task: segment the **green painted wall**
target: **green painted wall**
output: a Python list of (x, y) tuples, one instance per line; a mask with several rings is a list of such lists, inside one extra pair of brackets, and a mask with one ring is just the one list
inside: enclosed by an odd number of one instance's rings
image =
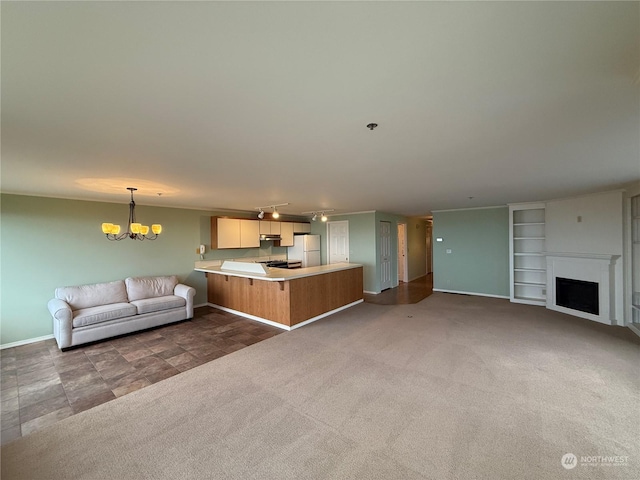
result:
[[(330, 217), (329, 221), (349, 221), (349, 262), (363, 264), (363, 274), (364, 290), (369, 291), (375, 291), (376, 274), (377, 262), (376, 264), (375, 235), (375, 213), (369, 213), (346, 215), (338, 215)], [(311, 233), (321, 235), (321, 260), (323, 264), (327, 264), (327, 224), (323, 222), (312, 222)]]
[[(494, 208), (433, 212), (433, 240), (434, 289), (439, 289), (509, 297), (509, 223), (507, 206)], [(443, 242), (436, 242), (437, 237), (443, 238)], [(446, 249), (451, 249), (451, 253), (447, 254)]]
[[(125, 225), (128, 214), (128, 205), (3, 194), (0, 199), (1, 219), (0, 246), (1, 250), (0, 301), (0, 343), (5, 344), (52, 334), (52, 322), (47, 309), (47, 301), (52, 298), (56, 287), (111, 281), (133, 276), (177, 274), (182, 282), (196, 288), (195, 305), (206, 303), (206, 280), (203, 273), (193, 271), (195, 261), (200, 260), (195, 248), (202, 243), (210, 247), (210, 216), (222, 214), (217, 212), (136, 205), (137, 218), (144, 223), (162, 223), (164, 232), (157, 241), (135, 241), (127, 239), (117, 242), (108, 241), (101, 232), (100, 225), (104, 220)], [(286, 253), (286, 247), (272, 247), (272, 242), (262, 242), (261, 249), (247, 249), (208, 251), (204, 259), (221, 259)], [(239, 215), (235, 211), (232, 216), (244, 216), (253, 218), (252, 214)]]
[[(379, 233), (380, 221), (389, 221), (391, 225), (391, 244), (392, 252), (397, 252), (398, 245), (397, 232), (397, 223), (404, 223), (408, 224), (408, 260), (409, 280), (414, 279), (426, 274), (426, 224), (424, 220), (412, 218), (381, 212), (370, 212), (358, 214), (330, 216), (330, 221), (349, 221), (350, 262), (364, 264), (364, 291), (380, 293), (380, 281), (381, 275), (379, 257)], [(321, 235), (322, 255), (322, 262), (327, 264), (326, 251), (327, 228), (325, 223), (319, 222), (312, 222), (311, 233)], [(393, 286), (397, 286), (397, 255), (392, 255)]]

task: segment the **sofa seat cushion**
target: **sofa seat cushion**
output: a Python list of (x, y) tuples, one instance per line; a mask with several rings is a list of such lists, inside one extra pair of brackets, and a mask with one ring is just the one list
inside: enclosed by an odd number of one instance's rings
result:
[(129, 302), (145, 299), (173, 295), (175, 287), (178, 283), (178, 276), (158, 276), (156, 277), (130, 277), (125, 280), (127, 294)]
[(86, 308), (73, 311), (73, 326), (74, 328), (86, 326), (135, 315), (137, 311), (135, 306), (128, 303), (116, 303), (112, 304)]
[(55, 293), (55, 298), (65, 301), (70, 306), (72, 310), (78, 310), (110, 304), (124, 303), (129, 301), (124, 281), (121, 280), (112, 282), (95, 284), (56, 288)]
[(186, 306), (186, 300), (181, 297), (172, 295), (143, 299), (130, 302), (137, 308), (137, 313), (140, 314), (148, 313), (177, 308)]

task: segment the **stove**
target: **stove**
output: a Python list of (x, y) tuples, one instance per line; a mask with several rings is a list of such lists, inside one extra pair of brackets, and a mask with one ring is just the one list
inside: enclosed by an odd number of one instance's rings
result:
[(285, 268), (283, 269), (300, 268), (301, 266), (301, 262), (294, 262), (296, 261), (289, 262), (286, 260), (267, 260), (269, 261), (264, 261), (256, 262), (263, 264), (267, 267), (274, 268)]

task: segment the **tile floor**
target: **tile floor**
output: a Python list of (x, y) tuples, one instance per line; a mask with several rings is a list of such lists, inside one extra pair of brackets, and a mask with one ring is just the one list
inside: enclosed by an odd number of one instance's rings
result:
[(194, 319), (62, 352), (58, 348), (54, 339), (2, 350), (1, 354), (1, 442), (5, 443), (83, 411), (175, 375), (283, 332), (283, 330), (207, 307), (195, 309)]

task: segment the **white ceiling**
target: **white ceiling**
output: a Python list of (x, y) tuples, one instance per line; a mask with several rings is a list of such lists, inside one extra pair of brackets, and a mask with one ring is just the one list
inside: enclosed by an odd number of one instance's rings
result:
[[(640, 3), (636, 2), (29, 2), (2, 2), (2, 192), (126, 202), (131, 181), (158, 183), (166, 194), (136, 197), (141, 204), (250, 210), (257, 206), (290, 201), (285, 214), (332, 207), (338, 212), (378, 210), (409, 215), (424, 215), (433, 209), (485, 206), (562, 197), (612, 188), (640, 179)], [(116, 180), (116, 191), (78, 184), (81, 179), (107, 179), (115, 177), (134, 180)], [(374, 132), (365, 128), (370, 121), (380, 124)]]

